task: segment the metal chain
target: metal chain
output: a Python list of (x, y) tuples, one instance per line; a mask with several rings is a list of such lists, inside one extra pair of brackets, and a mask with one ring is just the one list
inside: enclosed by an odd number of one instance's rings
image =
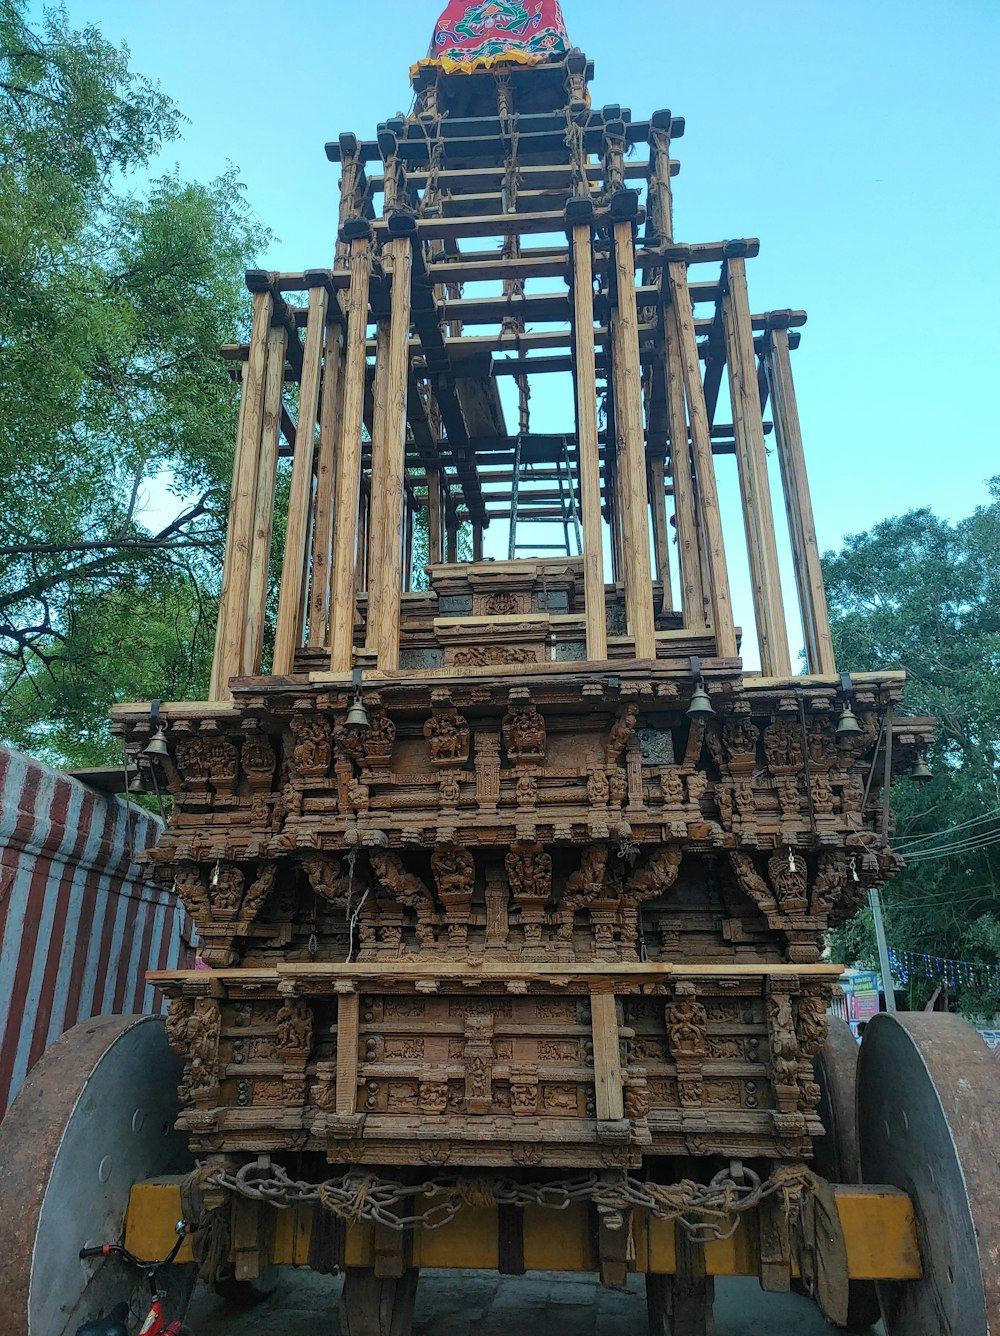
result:
[[(396, 1230), (437, 1229), (451, 1222), (465, 1206), (535, 1206), (562, 1211), (576, 1201), (592, 1201), (602, 1213), (638, 1208), (661, 1220), (675, 1220), (694, 1243), (728, 1239), (735, 1233), (742, 1215), (756, 1208), (764, 1200), (781, 1193), (787, 1213), (796, 1210), (814, 1182), (814, 1175), (803, 1165), (780, 1166), (766, 1181), (740, 1163), (720, 1171), (707, 1185), (685, 1180), (670, 1186), (639, 1180), (624, 1172), (616, 1179), (595, 1173), (536, 1185), (500, 1178), (432, 1178), (421, 1183), (405, 1184), (354, 1171), (318, 1184), (291, 1178), (284, 1169), (265, 1160), (247, 1163), (233, 1175), (220, 1170), (208, 1176), (207, 1183), (247, 1198), (266, 1202), (280, 1209), (320, 1205), (346, 1220), (375, 1222)], [(432, 1203), (423, 1210), (404, 1214), (398, 1209), (403, 1203), (419, 1198)]]

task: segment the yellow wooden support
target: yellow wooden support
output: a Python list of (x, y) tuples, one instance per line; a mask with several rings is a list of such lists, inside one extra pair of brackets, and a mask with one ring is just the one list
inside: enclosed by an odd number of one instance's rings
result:
[[(904, 1193), (886, 1186), (840, 1186), (835, 1191), (846, 1242), (849, 1277), (858, 1280), (918, 1280), (922, 1274), (916, 1221), (912, 1203)], [(587, 1204), (575, 1203), (560, 1211), (539, 1207), (526, 1207), (523, 1218), (524, 1265), (528, 1271), (598, 1271), (596, 1236)], [(465, 1207), (451, 1222), (435, 1230), (417, 1231), (413, 1237), (412, 1266), (430, 1269), (496, 1270), (499, 1262), (499, 1225), (495, 1207)], [(125, 1246), (140, 1257), (165, 1257), (174, 1242), (174, 1225), (181, 1215), (180, 1177), (151, 1179), (133, 1186), (126, 1218)], [(634, 1272), (676, 1273), (675, 1225), (636, 1211), (633, 1218)], [(756, 1276), (755, 1234), (749, 1222), (743, 1222), (731, 1238), (705, 1244), (706, 1273), (713, 1276)], [(301, 1209), (275, 1211), (271, 1259), (274, 1265), (305, 1265), (310, 1251), (311, 1211)], [(349, 1266), (373, 1266), (375, 1254), (372, 1226), (361, 1223), (347, 1226), (344, 1263)], [(192, 1261), (190, 1242), (183, 1243), (177, 1262)], [(417, 1209), (434, 1204), (416, 1202)]]

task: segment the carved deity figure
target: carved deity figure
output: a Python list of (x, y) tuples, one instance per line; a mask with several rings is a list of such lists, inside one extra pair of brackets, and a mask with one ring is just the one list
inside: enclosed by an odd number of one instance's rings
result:
[(537, 784), (533, 776), (523, 776), (518, 778), (515, 787), (515, 794), (518, 805), (523, 806), (534, 806), (537, 801)]
[(332, 757), (332, 732), (330, 722), (323, 715), (294, 715), (290, 726), (294, 741), (292, 752), (292, 765), (300, 775), (319, 776), (327, 773)]
[(431, 864), (438, 892), (443, 901), (449, 896), (472, 897), (475, 879), (475, 862), (472, 854), (460, 846), (441, 845), (436, 847), (431, 856)]
[(678, 809), (684, 805), (684, 786), (681, 774), (675, 767), (667, 767), (660, 771), (660, 787), (665, 807)]
[(679, 997), (668, 1005), (665, 1010), (668, 1043), (671, 1055), (674, 1059), (700, 1057), (705, 1055), (707, 1048), (706, 1036), (707, 1014), (705, 1007), (694, 997)]
[(258, 875), (247, 890), (240, 908), (240, 918), (245, 921), (252, 921), (257, 917), (274, 886), (278, 866), (277, 862), (271, 861), (262, 864), (258, 870)]
[(267, 737), (257, 732), (244, 737), (241, 750), (241, 765), (251, 787), (269, 785), (274, 770), (276, 758), (273, 747)]
[(454, 709), (437, 711), (425, 722), (423, 731), (428, 743), (431, 761), (436, 764), (460, 764), (468, 761), (469, 749), (469, 730), (467, 721)]
[(243, 872), (234, 864), (224, 863), (216, 865), (209, 877), (208, 890), (211, 909), (214, 916), (231, 917), (238, 912), (242, 899), (245, 879)]
[(590, 773), (587, 783), (588, 802), (593, 806), (603, 807), (607, 805), (609, 800), (609, 786), (606, 773), (601, 770), (595, 770)]
[(212, 914), (204, 873), (197, 864), (185, 862), (177, 865), (174, 880), (174, 890), (196, 923), (203, 923)]
[(792, 1085), (797, 1078), (799, 1049), (795, 1031), (791, 999), (787, 994), (779, 993), (768, 996), (768, 1018), (771, 1060), (771, 1076), (777, 1085)]
[(544, 720), (533, 703), (515, 703), (503, 718), (501, 729), (505, 751), (512, 762), (537, 761), (544, 759), (546, 744), (546, 732)]
[(733, 850), (730, 854), (730, 862), (739, 885), (754, 902), (763, 914), (767, 915), (775, 912), (777, 908), (776, 902), (770, 888), (758, 871), (751, 856), (743, 851)]
[(546, 900), (551, 892), (552, 868), (551, 856), (538, 845), (512, 848), (505, 857), (505, 867), (515, 899), (532, 900)]
[(365, 757), (369, 760), (386, 760), (390, 757), (396, 734), (396, 726), (386, 712), (382, 711), (371, 715), (369, 725), (362, 735), (362, 746)]
[(305, 859), (302, 865), (313, 891), (332, 905), (345, 906), (350, 887), (350, 879), (342, 875), (342, 867), (338, 860), (317, 855)]
[(808, 906), (807, 879), (807, 867), (802, 854), (795, 855), (794, 851), (776, 853), (767, 863), (768, 878), (774, 890), (777, 901), (784, 913), (804, 913)]
[(630, 702), (620, 712), (608, 735), (606, 747), (606, 761), (609, 766), (618, 766), (628, 743), (635, 732), (638, 722), (638, 705)]
[(283, 1058), (306, 1057), (311, 1050), (313, 1039), (313, 1017), (311, 1007), (297, 999), (287, 999), (278, 1011), (276, 1017), (276, 1036), (279, 1055)]
[(764, 734), (764, 747), (767, 764), (773, 774), (797, 772), (802, 768), (803, 762), (801, 731), (798, 724), (785, 719), (778, 719), (769, 725)]
[(563, 908), (575, 910), (601, 898), (606, 874), (608, 855), (608, 847), (603, 844), (594, 844), (585, 848), (582, 856), (580, 868), (569, 876), (566, 882), (561, 904)]
[(664, 894), (674, 885), (680, 869), (682, 858), (682, 849), (678, 846), (666, 846), (655, 851), (648, 859), (643, 868), (633, 873), (626, 881), (624, 901), (628, 906), (636, 905)]
[(217, 1084), (218, 1075), (217, 1071), (220, 1018), (219, 1004), (211, 998), (197, 998), (194, 1003), (193, 1013), (188, 1020), (186, 1038), (189, 1061), (188, 1087), (191, 1097), (196, 1099)]

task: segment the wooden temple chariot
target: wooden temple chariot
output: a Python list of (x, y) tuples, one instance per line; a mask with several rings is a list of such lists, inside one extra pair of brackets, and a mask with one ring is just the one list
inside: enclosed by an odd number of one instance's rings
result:
[[(208, 970), (164, 974), (170, 1043), (186, 1060), (181, 1121), (199, 1158), (231, 1174), (262, 1155), (318, 1181), (350, 1165), (389, 1174), (630, 1172), (662, 1184), (709, 1179), (736, 1160), (767, 1176), (808, 1161), (821, 1127), (812, 1061), (825, 1040), (828, 993), (840, 967), (822, 961), (824, 934), (896, 867), (878, 797), (925, 739), (919, 724), (892, 719), (902, 674), (839, 675), (834, 662), (789, 357), (806, 315), (790, 310), (753, 314), (746, 283), (756, 240), (683, 244), (674, 237), (672, 187), (683, 120), (664, 110), (637, 122), (623, 106), (591, 106), (589, 61), (575, 49), (545, 61), (455, 73), (427, 61), (414, 70), (414, 113), (326, 145), (342, 176), (339, 231), (333, 268), (246, 276), (254, 305), (249, 343), (224, 349), (243, 385), (210, 700), (120, 707), (114, 720), (135, 765), (160, 766), (174, 801), (168, 828), (150, 861), (195, 917)], [(715, 477), (735, 455), (761, 670), (743, 670)], [(778, 510), (787, 520), (808, 666), (793, 674), (775, 536)], [(276, 606), (268, 584), (280, 459), (290, 458), (290, 493)], [(777, 1225), (760, 1240), (760, 1274), (770, 1288), (788, 1287), (790, 1245)], [(562, 434), (531, 432), (530, 391), (563, 405)], [(567, 538), (532, 555), (506, 529), (538, 521)], [(601, 1235), (604, 1276), (620, 1280), (624, 1257)], [(508, 424), (499, 378), (514, 378), (519, 421)], [(767, 449), (777, 453), (784, 504), (772, 504)], [(170, 754), (160, 762), (144, 750), (159, 726)], [(484, 556), (502, 528), (501, 560)]]

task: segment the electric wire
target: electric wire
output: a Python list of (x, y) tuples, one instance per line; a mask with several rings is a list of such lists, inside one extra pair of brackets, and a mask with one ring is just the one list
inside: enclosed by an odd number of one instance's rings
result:
[(902, 852), (904, 848), (910, 848), (939, 838), (943, 836), (949, 836), (965, 829), (984, 824), (1000, 815), (1000, 806), (983, 815), (927, 835), (900, 840), (897, 851)]

